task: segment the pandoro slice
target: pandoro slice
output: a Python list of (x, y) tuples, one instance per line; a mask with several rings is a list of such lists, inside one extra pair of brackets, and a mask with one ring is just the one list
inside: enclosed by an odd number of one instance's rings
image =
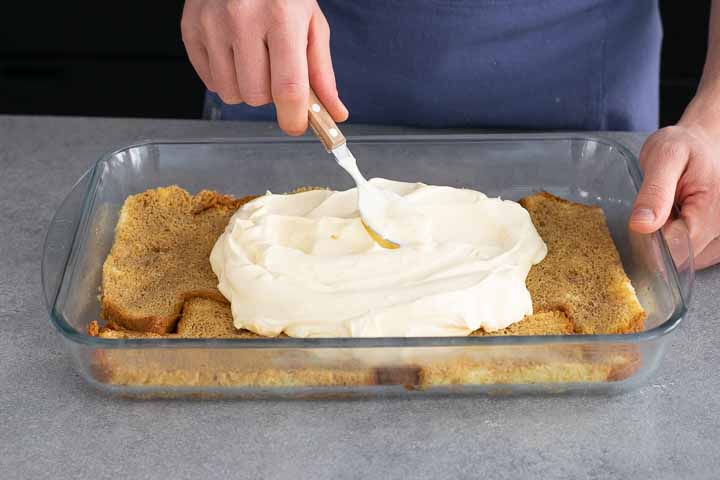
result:
[(177, 327), (178, 336), (189, 338), (266, 338), (245, 329), (239, 330), (234, 327), (231, 310), (228, 304), (204, 298), (196, 297), (185, 302), (182, 316)]
[(638, 301), (635, 291), (625, 272), (618, 252), (610, 234), (603, 211), (600, 207), (583, 205), (565, 200), (545, 192), (541, 192), (522, 199), (519, 203), (527, 209), (538, 232), (548, 246), (548, 254), (542, 262), (532, 267), (526, 282), (532, 297), (534, 312), (562, 311), (573, 324), (575, 333), (586, 334), (615, 334), (637, 332), (643, 329), (646, 314)]
[(116, 228), (114, 244), (103, 266), (101, 305), (103, 318), (125, 329), (159, 334), (173, 332), (186, 298), (203, 297), (225, 302), (224, 298), (216, 288), (217, 280), (211, 269), (208, 259), (215, 242), (224, 229), (230, 217), (238, 207), (255, 197), (234, 198), (205, 190), (193, 196), (180, 187), (171, 186), (149, 190), (129, 197), (122, 207)]

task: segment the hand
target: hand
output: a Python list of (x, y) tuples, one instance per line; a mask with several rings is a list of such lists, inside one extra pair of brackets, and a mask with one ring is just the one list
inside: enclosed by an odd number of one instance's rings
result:
[(309, 86), (311, 85), (335, 121), (345, 121), (348, 111), (338, 97), (329, 46), (330, 27), (315, 0), (186, 0), (181, 23), (182, 36), (190, 61), (208, 89), (217, 93), (226, 104), (246, 103), (254, 107), (275, 102), (280, 128), (290, 135), (301, 135), (307, 128)]
[(652, 233), (664, 226), (666, 238), (671, 237), (676, 231), (671, 223), (665, 226), (675, 202), (679, 203), (681, 216), (687, 226), (694, 254), (695, 268), (700, 269), (720, 262), (720, 156), (720, 140), (713, 137), (697, 124), (690, 123), (683, 126), (682, 121), (678, 125), (664, 128), (656, 132), (647, 139), (640, 153), (640, 161), (644, 174), (644, 181), (636, 200), (630, 222), (630, 228), (639, 233)]

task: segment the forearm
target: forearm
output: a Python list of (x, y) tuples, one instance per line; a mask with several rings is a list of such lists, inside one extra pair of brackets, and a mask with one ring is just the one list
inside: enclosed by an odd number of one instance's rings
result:
[(709, 25), (708, 45), (706, 58), (702, 76), (695, 96), (686, 109), (679, 124), (698, 126), (711, 135), (720, 135), (720, 0), (713, 0), (711, 10)]

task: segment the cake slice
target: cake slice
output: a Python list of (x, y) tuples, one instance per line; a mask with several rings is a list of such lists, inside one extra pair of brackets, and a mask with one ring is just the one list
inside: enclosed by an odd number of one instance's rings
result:
[(574, 332), (582, 334), (615, 334), (637, 332), (643, 329), (646, 314), (638, 301), (633, 287), (625, 272), (618, 252), (608, 229), (604, 213), (600, 207), (584, 205), (568, 201), (544, 192), (540, 192), (522, 199), (519, 203), (527, 209), (538, 232), (549, 248), (545, 259), (530, 270), (526, 283), (531, 295), (535, 312), (559, 311), (564, 313), (574, 325)]
[(101, 308), (103, 318), (128, 330), (161, 334), (174, 332), (186, 298), (203, 297), (225, 302), (224, 298), (217, 289), (217, 280), (211, 269), (208, 259), (212, 248), (234, 212), (253, 197), (238, 199), (208, 191), (203, 191), (193, 196), (176, 186), (149, 190), (127, 198), (121, 210), (116, 229), (114, 244), (103, 266)]

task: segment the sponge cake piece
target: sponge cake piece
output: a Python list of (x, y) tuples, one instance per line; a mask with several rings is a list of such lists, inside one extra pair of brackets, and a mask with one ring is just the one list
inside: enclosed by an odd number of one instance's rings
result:
[(643, 329), (646, 314), (640, 304), (631, 283), (624, 270), (617, 250), (608, 229), (603, 211), (600, 207), (583, 205), (565, 200), (547, 193), (541, 192), (522, 199), (519, 203), (527, 209), (538, 232), (548, 246), (548, 254), (542, 262), (532, 267), (526, 282), (532, 297), (534, 312), (561, 311), (573, 322), (575, 334), (615, 334), (637, 332)]
[(123, 205), (117, 225), (113, 247), (103, 266), (101, 307), (103, 317), (125, 329), (159, 334), (173, 332), (186, 298), (203, 297), (225, 302), (224, 298), (216, 288), (217, 280), (211, 269), (208, 258), (216, 240), (223, 231), (230, 217), (238, 207), (255, 197), (236, 199), (209, 191), (203, 191), (194, 196), (175, 185), (146, 191), (129, 197)]
[(229, 304), (203, 298), (192, 298), (185, 302), (182, 317), (177, 326), (178, 335), (189, 338), (266, 338), (247, 330), (239, 330), (234, 327), (231, 310)]
[(477, 330), (470, 335), (473, 336), (519, 336), (542, 335), (568, 335), (574, 333), (574, 325), (566, 315), (560, 311), (549, 311), (545, 312), (536, 312), (531, 315), (525, 317), (522, 321), (512, 324), (504, 329), (491, 332), (486, 332), (481, 329)]

